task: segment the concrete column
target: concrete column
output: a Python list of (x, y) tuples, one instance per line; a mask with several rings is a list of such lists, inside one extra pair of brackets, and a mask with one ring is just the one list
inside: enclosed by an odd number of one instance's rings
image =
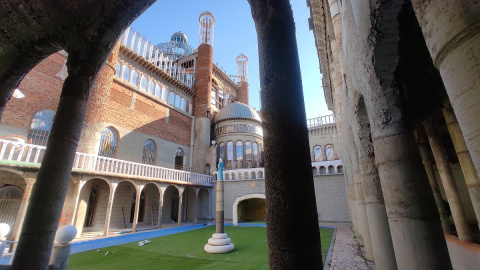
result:
[(159, 188), (159, 202), (157, 222), (157, 229), (161, 229), (161, 225), (163, 210), (163, 197), (165, 189), (166, 188)]
[(429, 51), (435, 65), (439, 70), (453, 109), (456, 116), (477, 173), (480, 174), (480, 125), (478, 118), (480, 114), (480, 97), (479, 93), (480, 85), (480, 15), (480, 3), (475, 0), (453, 0), (431, 1), (426, 4), (421, 0), (412, 0), (417, 19), (421, 27)]
[(81, 180), (77, 180), (73, 198), (74, 205), (73, 206), (72, 218), (69, 225), (75, 225), (76, 223), (77, 214), (79, 201), (80, 193), (82, 188), (86, 182), (86, 181)]
[(356, 211), (358, 215), (357, 223), (359, 231), (360, 231), (363, 239), (363, 243), (365, 250), (367, 260), (374, 261), (374, 254), (371, 239), (369, 223), (365, 202), (364, 196), (363, 185), (362, 187), (361, 177), (358, 172), (354, 174), (355, 187), (355, 191), (357, 204), (357, 209)]
[(224, 233), (224, 181), (220, 180), (220, 176), (216, 183), (216, 233)]
[(309, 147), (308, 134), (300, 71), (292, 10), (289, 1), (285, 0), (270, 1), (264, 0), (249, 0), (257, 34), (260, 65), (261, 97), (263, 114), (265, 175), (267, 231), (267, 239), (269, 251), (269, 269), (321, 269), (322, 265), (318, 220)]
[(26, 177), (26, 186), (18, 212), (16, 219), (15, 226), (12, 230), (12, 235), (14, 235), (13, 240), (14, 241), (18, 241), (20, 236), (20, 234), (24, 221), (27, 208), (33, 185), (35, 181), (35, 178), (31, 177)]
[(136, 198), (135, 203), (134, 216), (132, 228), (132, 232), (136, 232), (137, 230), (138, 219), (139, 213), (140, 200), (141, 194), (141, 190), (144, 188), (142, 187), (144, 186), (140, 185), (136, 187)]
[(472, 241), (472, 237), (466, 218), (462, 203), (458, 191), (448, 160), (447, 161), (445, 150), (440, 139), (434, 129), (431, 121), (424, 121), (423, 125), (425, 128), (440, 176), (444, 187), (448, 202), (449, 203), (459, 240), (466, 241)]
[(428, 150), (426, 146), (425, 138), (417, 138), (420, 153), (423, 161), (430, 185), (432, 189), (436, 204), (439, 212), (443, 230), (445, 234), (452, 234), (452, 229), (447, 212), (445, 206), (436, 177), (433, 170), (433, 166), (431, 162), (428, 154)]
[(178, 190), (179, 192), (179, 199), (178, 212), (178, 216), (177, 225), (180, 226), (181, 226), (182, 220), (182, 216), (183, 200), (183, 193), (185, 189), (182, 188)]
[(110, 223), (111, 216), (113, 204), (114, 196), (116, 188), (118, 185), (118, 183), (111, 183), (110, 187), (110, 191), (107, 206), (105, 219), (104, 228), (104, 235), (105, 237), (109, 235), (108, 234)]
[(480, 181), (476, 171), (472, 160), (463, 136), (454, 113), (451, 107), (448, 105), (442, 110), (445, 118), (450, 135), (452, 139), (453, 144), (458, 157), (459, 161), (468, 189), (474, 210), (477, 220), (478, 225), (480, 228)]

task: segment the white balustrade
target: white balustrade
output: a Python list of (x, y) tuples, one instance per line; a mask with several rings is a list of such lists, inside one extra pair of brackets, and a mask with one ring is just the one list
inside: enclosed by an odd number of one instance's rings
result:
[[(247, 169), (223, 170), (223, 177), (224, 181), (235, 180), (249, 180), (264, 179), (265, 175), (264, 168), (251, 168)], [(315, 169), (314, 175), (342, 174), (343, 174), (343, 164), (342, 160), (332, 160), (329, 161), (312, 162), (312, 169)], [(214, 171), (213, 174), (217, 176), (218, 180), (218, 171)]]
[(177, 65), (177, 63), (174, 64), (173, 59), (167, 55), (164, 55), (161, 49), (149, 41), (138, 32), (136, 32), (133, 28), (129, 27), (125, 31), (120, 39), (121, 43), (131, 50), (147, 60), (159, 68), (164, 71), (172, 77), (185, 85), (191, 89), (194, 84), (194, 74), (189, 73), (182, 67)]
[(335, 118), (333, 114), (330, 115), (322, 116), (314, 118), (308, 119), (307, 120), (307, 127), (321, 126), (324, 125), (335, 124)]
[[(173, 180), (197, 184), (207, 184), (212, 182), (212, 176), (194, 173), (180, 170), (172, 169), (139, 163), (99, 156), (76, 152), (73, 168), (89, 171), (93, 171), (122, 174), (135, 176), (146, 177), (169, 180)], [(16, 162), (35, 163), (41, 163), (46, 147), (18, 142), (11, 141), (0, 139), (0, 159)]]

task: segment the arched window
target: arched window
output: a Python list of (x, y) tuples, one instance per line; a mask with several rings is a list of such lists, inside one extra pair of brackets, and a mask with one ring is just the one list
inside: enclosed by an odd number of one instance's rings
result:
[(233, 153), (234, 151), (233, 142), (229, 141), (227, 144), (227, 159), (228, 161), (232, 161), (233, 163)]
[(130, 81), (130, 69), (126, 64), (123, 68), (122, 77), (122, 79), (128, 82)]
[(247, 168), (251, 168), (252, 166), (252, 147), (251, 142), (246, 142), (245, 144), (245, 148), (246, 166)]
[(185, 106), (185, 110), (188, 114), (190, 112), (190, 108), (189, 110), (190, 106), (190, 105), (188, 101), (187, 100)]
[[(223, 142), (219, 144), (218, 151), (218, 157), (219, 159), (221, 158), (224, 163), (226, 162), (225, 155), (225, 142), (224, 144)], [(217, 164), (219, 161), (219, 160), (217, 160)]]
[(143, 91), (147, 91), (147, 87), (148, 83), (147, 78), (144, 76), (142, 76), (140, 83), (140, 89), (145, 90)]
[(243, 142), (241, 141), (237, 141), (236, 146), (236, 160), (237, 168), (242, 168), (243, 166)]
[(51, 110), (43, 110), (36, 113), (32, 121), (28, 135), (27, 141), (32, 144), (46, 146), (47, 141), (49, 134), (53, 121), (55, 114), (55, 112)]
[(183, 162), (185, 153), (184, 152), (182, 148), (178, 148), (176, 151), (175, 156), (175, 169), (182, 170), (183, 168)]
[(334, 153), (333, 149), (334, 150), (332, 145), (327, 145), (325, 148), (326, 156), (327, 160), (334, 160)]
[(181, 98), (180, 103), (180, 109), (184, 111), (186, 110), (186, 106), (185, 99), (183, 98)]
[(167, 88), (163, 87), (161, 98), (162, 100), (166, 101), (168, 96), (168, 92), (169, 92)]
[(259, 161), (258, 158), (259, 151), (258, 150), (258, 145), (257, 143), (253, 143), (253, 161), (254, 167), (258, 167), (258, 166), (257, 162)]
[(119, 61), (118, 63), (117, 61), (115, 69), (115, 75), (118, 77), (122, 76), (121, 75), (122, 66)]
[(138, 82), (139, 78), (138, 72), (134, 71), (132, 71), (131, 84), (136, 85), (134, 86), (138, 86)]
[(145, 142), (144, 147), (142, 161), (145, 165), (146, 164), (154, 165), (155, 161), (156, 153), (156, 145), (154, 141), (149, 139)]
[(314, 152), (314, 161), (322, 161), (322, 150), (321, 146), (317, 146), (319, 145), (315, 146), (313, 150)]
[(118, 144), (118, 134), (117, 132), (114, 128), (110, 127), (106, 127), (102, 132), (99, 149), (98, 155), (101, 156), (113, 158), (115, 157), (116, 152)]
[(155, 90), (155, 96), (159, 98), (161, 98), (161, 93), (162, 95), (161, 91), (161, 87), (160, 85), (156, 85)]
[(172, 92), (170, 92), (169, 97), (169, 104), (173, 106), (175, 102), (175, 94)]
[(155, 84), (152, 79), (149, 83), (148, 88), (148, 93), (152, 94), (153, 95), (154, 95), (155, 89)]
[(175, 107), (180, 108), (180, 101), (181, 97), (178, 95), (176, 95), (175, 98)]

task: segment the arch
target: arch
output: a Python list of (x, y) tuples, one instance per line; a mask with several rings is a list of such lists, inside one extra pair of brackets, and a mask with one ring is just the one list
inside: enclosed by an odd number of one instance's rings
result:
[(138, 86), (139, 82), (139, 75), (137, 71), (133, 70), (132, 73), (130, 83), (136, 86)]
[(312, 167), (312, 172), (313, 176), (319, 175), (319, 173), (317, 167)]
[(210, 164), (207, 163), (205, 166), (205, 174), (210, 175)]
[(74, 224), (77, 228), (79, 237), (83, 231), (87, 232), (94, 231), (99, 231), (104, 229), (105, 221), (105, 214), (107, 210), (107, 207), (111, 186), (110, 182), (102, 178), (95, 177), (87, 180), (81, 187), (78, 202), (73, 202), (77, 204), (76, 217), (76, 223)]
[(171, 91), (170, 90), (169, 96), (169, 100), (168, 104), (174, 106), (175, 102), (175, 93)]
[(155, 93), (155, 84), (153, 80), (150, 80), (148, 86), (148, 93), (152, 94), (153, 96)]
[(129, 67), (126, 64), (123, 68), (122, 75), (122, 79), (125, 81), (129, 82), (130, 80), (130, 75), (131, 71)]
[(155, 164), (157, 148), (156, 150), (156, 144), (153, 140), (149, 139), (145, 142), (143, 150), (142, 163), (147, 164), (153, 165)]
[(140, 81), (140, 89), (146, 91), (147, 91), (148, 83), (148, 81), (145, 75), (143, 75)]
[(264, 178), (264, 174), (263, 171), (259, 171), (258, 174), (258, 179), (263, 179)]
[(195, 222), (197, 210), (197, 199), (195, 191), (193, 187), (191, 186), (187, 186), (183, 192), (182, 195), (182, 208), (183, 206), (182, 213), (182, 222), (191, 222), (191, 223)]
[(98, 151), (98, 155), (101, 156), (113, 158), (116, 156), (118, 148), (118, 140), (119, 136), (118, 131), (114, 128), (110, 126), (106, 128), (102, 131), (99, 148)]
[[(218, 150), (218, 154), (217, 152), (218, 159), (222, 158), (222, 161), (226, 162), (225, 153), (225, 143), (223, 142), (222, 141), (219, 145)], [(219, 161), (220, 160), (217, 160), (217, 165)]]
[(158, 83), (155, 87), (155, 96), (159, 98), (161, 98), (162, 94), (162, 89), (160, 85)]
[[(146, 202), (147, 196), (145, 191), (143, 190), (141, 191), (140, 192), (140, 199), (138, 215), (137, 222), (144, 222), (146, 209)], [(133, 195), (131, 207), (130, 212), (130, 223), (133, 223), (135, 213), (136, 195), (137, 190)]]
[(320, 166), (320, 174), (323, 175), (321, 174), (326, 174), (327, 172), (325, 167), (324, 166)]
[(251, 176), (250, 179), (256, 179), (256, 173), (255, 172), (251, 172)]
[(344, 166), (341, 165), (337, 166), (337, 173), (343, 173), (343, 167)]
[(185, 154), (182, 148), (178, 147), (175, 153), (175, 158), (174, 162), (175, 166), (175, 169), (181, 170), (183, 169), (184, 157)]
[(248, 142), (245, 142), (245, 162), (246, 168), (252, 168), (252, 145), (250, 141), (246, 141)]
[(328, 174), (335, 174), (335, 167), (331, 165), (329, 166), (328, 167)]
[(116, 65), (115, 70), (115, 74), (117, 77), (121, 77), (122, 68), (122, 64), (119, 62), (117, 62)]
[(145, 192), (146, 196), (145, 207), (145, 213), (143, 221), (145, 225), (146, 224), (157, 225), (158, 223), (158, 218), (160, 207), (159, 208), (160, 198), (160, 193), (161, 191), (159, 187), (154, 183), (148, 183), (143, 187), (142, 192)]
[(175, 102), (174, 106), (178, 108), (180, 108), (180, 104), (181, 100), (180, 102), (181, 97), (179, 95), (175, 95)]
[(313, 149), (314, 155), (314, 161), (322, 161), (322, 150), (321, 146), (317, 145), (316, 146), (315, 145)]
[(334, 154), (334, 149), (333, 145), (326, 145), (325, 147), (325, 151), (326, 159), (330, 161), (330, 160), (334, 160), (335, 159)]
[(161, 99), (165, 101), (167, 101), (168, 93), (169, 95), (169, 90), (165, 87), (163, 87), (162, 90)]
[(162, 219), (162, 223), (169, 223), (178, 222), (179, 197), (179, 192), (178, 188), (172, 185), (170, 185), (165, 189), (163, 197)]
[(247, 195), (241, 196), (236, 199), (233, 205), (233, 223), (234, 225), (238, 225), (238, 206), (240, 202), (251, 199), (261, 199), (265, 200), (265, 194), (249, 194)]
[[(16, 220), (21, 204), (24, 192), (20, 187), (12, 185), (6, 185), (0, 188), (0, 223), (7, 223), (10, 227), (12, 232), (16, 224)], [(8, 238), (11, 238), (11, 232)]]
[(243, 142), (241, 141), (237, 141), (236, 144), (236, 154), (235, 158), (236, 162), (236, 168), (243, 168), (243, 148)]
[(40, 111), (35, 114), (30, 126), (30, 129), (27, 136), (27, 141), (32, 144), (46, 146), (49, 134), (55, 115), (55, 111), (46, 109)]
[(210, 195), (210, 193), (208, 189), (204, 188), (200, 188), (198, 194), (197, 215), (197, 219), (200, 220), (210, 220), (211, 216)]

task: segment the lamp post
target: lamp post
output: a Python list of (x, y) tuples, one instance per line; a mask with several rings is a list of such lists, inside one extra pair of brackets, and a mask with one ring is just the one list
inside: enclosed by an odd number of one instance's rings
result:
[(204, 250), (209, 253), (215, 253), (217, 254), (230, 252), (234, 250), (234, 246), (230, 239), (224, 231), (224, 193), (223, 170), (224, 164), (222, 159), (220, 157), (218, 167), (218, 176), (216, 184), (217, 189), (216, 196), (216, 231), (208, 241), (208, 243), (204, 246)]

